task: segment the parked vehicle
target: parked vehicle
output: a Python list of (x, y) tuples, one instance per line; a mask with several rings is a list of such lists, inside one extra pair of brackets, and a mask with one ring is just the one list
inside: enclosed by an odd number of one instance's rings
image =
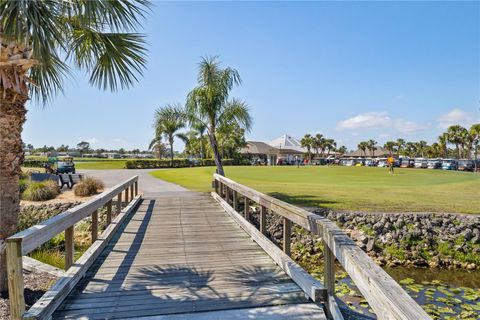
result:
[(430, 169), (440, 169), (442, 166), (442, 161), (439, 159), (430, 159), (429, 161), (428, 159), (427, 168)]
[(406, 158), (400, 158), (399, 161), (400, 167), (403, 168), (410, 168), (414, 167), (414, 159)]
[(458, 170), (461, 171), (469, 171), (473, 172), (474, 170), (475, 165), (474, 160), (460, 159), (458, 162)]
[(364, 166), (365, 160), (366, 159), (356, 159), (355, 161), (354, 159), (355, 166), (360, 167), (360, 166)]
[(58, 157), (57, 167), (56, 172), (58, 174), (65, 174), (70, 173), (75, 174), (75, 165), (73, 161), (73, 157), (67, 156), (63, 156), (65, 157)]
[(376, 166), (375, 165), (375, 161), (372, 159), (366, 159), (364, 165), (370, 167)]
[(386, 158), (380, 158), (382, 159), (378, 159), (377, 166), (378, 167), (388, 167), (388, 163)]
[(458, 168), (458, 161), (454, 159), (444, 159), (442, 163), (442, 169), (445, 170), (457, 170)]
[(355, 164), (353, 159), (347, 159), (345, 163), (345, 166), (354, 166), (354, 164)]
[(428, 163), (427, 159), (419, 158), (417, 159), (415, 159), (414, 166), (416, 168), (426, 168), (428, 167)]

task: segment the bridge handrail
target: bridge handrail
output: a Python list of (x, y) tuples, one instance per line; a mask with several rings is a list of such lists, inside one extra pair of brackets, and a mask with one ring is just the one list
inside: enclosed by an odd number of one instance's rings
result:
[(324, 243), (324, 282), (329, 298), (326, 305), (332, 315), (335, 316), (336, 312), (333, 304), (335, 291), (334, 262), (336, 258), (344, 268), (376, 314), (379, 319), (405, 319), (414, 320), (431, 319), (428, 315), (401, 287), (397, 282), (393, 279), (380, 267), (333, 222), (328, 219), (269, 196), (220, 175), (214, 174), (214, 184), (215, 192), (223, 197), (233, 191), (233, 199), (235, 211), (238, 200), (238, 193), (245, 198), (245, 218), (248, 214), (249, 199), (261, 206), (260, 228), (264, 228), (266, 208), (284, 218), (284, 239), (283, 248), (286, 253), (290, 255), (290, 244), (291, 222), (295, 223), (307, 230), (320, 236)]
[[(116, 215), (112, 211), (112, 202), (114, 197), (117, 197), (116, 212), (117, 217), (122, 212), (122, 206), (127, 206), (129, 202), (133, 200), (138, 193), (138, 175), (126, 180), (94, 197), (90, 200), (83, 203), (29, 228), (15, 234), (6, 239), (6, 249), (11, 319), (22, 319), (25, 309), (25, 303), (23, 293), (24, 288), (23, 281), (23, 263), (22, 256), (34, 250), (60, 233), (65, 231), (65, 270), (68, 270), (74, 263), (74, 225), (87, 217), (91, 216), (92, 220), (92, 244), (95, 243), (98, 237), (98, 210), (106, 205), (106, 224), (108, 228), (112, 221), (112, 215)], [(124, 202), (122, 200), (122, 193), (125, 192)]]

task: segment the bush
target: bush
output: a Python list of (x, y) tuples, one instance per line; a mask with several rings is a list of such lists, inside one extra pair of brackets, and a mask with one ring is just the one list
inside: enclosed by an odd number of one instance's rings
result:
[(46, 160), (30, 159), (25, 159), (22, 164), (23, 167), (34, 167), (39, 168), (44, 166), (47, 162)]
[(24, 179), (20, 179), (22, 180), (19, 180), (19, 186), (20, 194), (21, 194), (27, 189), (28, 185), (28, 180)]
[(58, 183), (54, 181), (48, 180), (49, 181), (35, 182), (30, 182), (23, 193), (22, 196), (23, 199), (31, 201), (44, 201), (54, 199), (60, 192), (59, 188)]
[(104, 184), (99, 180), (91, 177), (87, 177), (82, 180), (82, 181), (75, 185), (74, 190), (74, 194), (77, 196), (89, 196), (93, 195), (98, 194), (100, 190), (104, 188)]

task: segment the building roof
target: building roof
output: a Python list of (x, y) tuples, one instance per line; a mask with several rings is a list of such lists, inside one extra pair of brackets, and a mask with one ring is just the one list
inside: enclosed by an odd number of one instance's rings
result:
[[(358, 149), (358, 150), (344, 154), (345, 157), (365, 157), (365, 155), (366, 153), (366, 157), (371, 157), (371, 151), (367, 149), (366, 148), (365, 153), (362, 150)], [(376, 149), (374, 153), (374, 157), (384, 157), (390, 155), (390, 152), (382, 147), (378, 146), (376, 146)]]
[(243, 154), (278, 154), (279, 150), (263, 142), (257, 141), (247, 141), (247, 146), (243, 148), (239, 151)]
[(271, 146), (278, 149), (284, 149), (295, 150), (293, 151), (304, 153), (308, 151), (306, 149), (301, 147), (300, 141), (289, 135), (285, 134), (267, 143)]

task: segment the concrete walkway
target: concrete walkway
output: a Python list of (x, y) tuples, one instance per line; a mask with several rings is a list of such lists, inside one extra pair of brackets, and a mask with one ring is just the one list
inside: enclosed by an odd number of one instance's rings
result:
[(106, 188), (111, 187), (128, 179), (135, 175), (139, 175), (139, 191), (148, 196), (154, 196), (159, 193), (172, 192), (187, 192), (190, 191), (176, 184), (170, 183), (160, 179), (155, 178), (149, 174), (151, 172), (159, 169), (116, 169), (114, 170), (79, 170), (80, 173), (97, 178), (103, 181)]

